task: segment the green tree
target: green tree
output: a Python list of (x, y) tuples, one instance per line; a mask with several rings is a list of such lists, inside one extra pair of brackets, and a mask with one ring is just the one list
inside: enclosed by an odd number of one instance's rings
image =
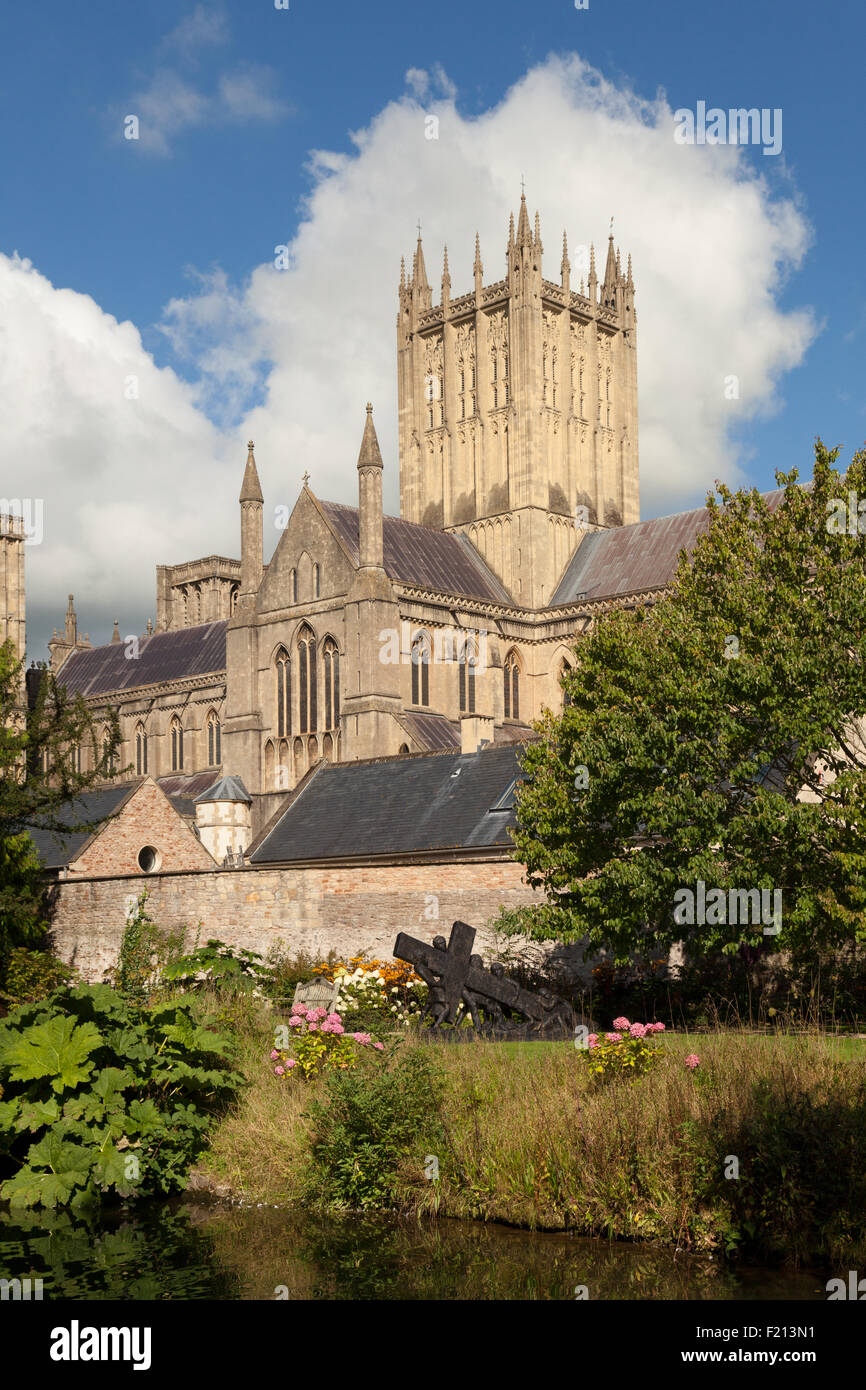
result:
[[(573, 671), (564, 678), (568, 702), (560, 716), (549, 712), (535, 725), (542, 738), (526, 749), (514, 840), (531, 884), (545, 890), (547, 904), (511, 915), (505, 926), (543, 939), (580, 940), (610, 949), (618, 961), (651, 946), (683, 940), (692, 953), (771, 940), (783, 950), (810, 951), (866, 938), (866, 744), (857, 723), (866, 713), (866, 538), (839, 525), (842, 509), (857, 530), (858, 499), (866, 497), (866, 450), (856, 454), (845, 475), (834, 467), (838, 454), (817, 441), (812, 485), (799, 486), (796, 471), (776, 474), (783, 500), (773, 509), (755, 490), (733, 493), (719, 484), (719, 500), (707, 498), (709, 529), (680, 561), (672, 591), (653, 608), (611, 611), (577, 646)], [(690, 925), (674, 918), (675, 894), (700, 882), (721, 889), (782, 891), (781, 933), (764, 939), (763, 925), (709, 921)]]
[[(0, 983), (13, 947), (39, 945), (44, 935), (46, 924), (44, 881), (29, 831), (38, 828), (63, 832), (92, 831), (97, 825), (86, 818), (79, 795), (111, 775), (120, 742), (119, 723), (114, 711), (102, 722), (106, 731), (104, 741), (80, 695), (70, 696), (49, 671), (41, 670), (38, 687), (27, 702), (22, 662), (17, 659), (13, 643), (0, 645)], [(80, 763), (87, 765), (87, 771), (78, 771)]]

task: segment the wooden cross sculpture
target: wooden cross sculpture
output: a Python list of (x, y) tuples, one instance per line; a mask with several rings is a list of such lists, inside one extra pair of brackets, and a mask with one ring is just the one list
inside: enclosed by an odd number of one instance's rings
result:
[[(428, 1002), (425, 1011), (432, 1021), (432, 1031), (446, 1024), (457, 1025), (469, 1014), (475, 1027), (497, 1035), (515, 1037), (520, 1031), (530, 1036), (570, 1035), (574, 1026), (570, 1007), (549, 993), (533, 994), (505, 977), (501, 965), (485, 970), (481, 957), (471, 953), (477, 931), (459, 920), (453, 924), (448, 944), (442, 936), (435, 937), (432, 946), (403, 933), (398, 935), (393, 952), (395, 957), (411, 964), (428, 986)], [(509, 1018), (505, 1011), (523, 1017)]]

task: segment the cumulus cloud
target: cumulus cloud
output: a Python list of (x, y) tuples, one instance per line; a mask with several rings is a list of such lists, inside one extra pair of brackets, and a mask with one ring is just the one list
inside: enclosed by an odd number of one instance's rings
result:
[[(351, 152), (317, 151), (310, 158), (311, 187), (287, 255), (276, 254), (286, 234), (273, 228), (274, 260), (253, 268), (245, 283), (233, 286), (219, 270), (200, 273), (189, 294), (166, 305), (161, 324), (192, 385), (153, 365), (131, 324), (117, 324), (88, 299), (52, 287), (22, 262), (2, 265), (11, 308), (1, 319), (16, 348), (0, 357), (0, 435), (8, 458), (21, 458), (22, 440), (36, 461), (49, 512), (64, 519), (63, 535), (29, 551), (31, 595), (50, 596), (56, 613), (68, 588), (88, 589), (88, 604), (102, 612), (106, 594), (121, 594), (142, 619), (152, 612), (152, 564), (237, 548), (236, 500), (245, 438), (253, 436), (266, 500), (266, 553), (276, 541), (272, 508), (295, 500), (305, 468), (318, 495), (353, 503), (365, 401), (371, 398), (386, 466), (386, 507), (399, 510), (396, 434), (396, 297), (401, 253), (410, 257), (420, 216), (429, 278), (438, 287), (443, 244), (448, 243), (453, 296), (471, 288), (475, 230), (480, 231), (486, 282), (503, 277), (509, 212), (517, 207), (522, 173), (531, 210), (540, 209), (546, 278), (558, 279), (563, 228), (567, 228), (573, 263), (593, 239), (602, 271), (609, 218), (614, 215), (616, 241), (633, 259), (637, 309), (642, 516), (698, 505), (716, 477), (736, 485), (750, 476), (736, 440), (738, 425), (778, 408), (784, 373), (801, 361), (817, 329), (810, 309), (780, 309), (780, 290), (806, 254), (811, 230), (781, 165), (733, 147), (677, 145), (672, 111), (663, 95), (647, 101), (573, 57), (554, 57), (531, 69), (492, 109), (467, 117), (444, 73), (409, 72), (406, 91), (351, 135)], [(139, 369), (144, 384), (139, 402), (126, 402), (117, 382)], [(729, 399), (732, 377), (738, 380), (738, 398)]]
[(176, 67), (197, 69), (206, 53), (226, 46), (230, 37), (228, 14), (224, 6), (199, 4), (160, 42), (157, 65), (130, 97), (121, 120), (118, 107), (110, 111), (111, 127), (117, 139), (129, 139), (124, 122), (133, 115), (140, 123), (134, 141), (137, 148), (148, 154), (169, 157), (174, 138), (184, 130), (260, 121), (276, 121), (290, 112), (290, 106), (277, 95), (278, 78), (274, 69), (262, 64), (234, 64), (231, 70), (218, 75), (209, 92), (178, 72)]

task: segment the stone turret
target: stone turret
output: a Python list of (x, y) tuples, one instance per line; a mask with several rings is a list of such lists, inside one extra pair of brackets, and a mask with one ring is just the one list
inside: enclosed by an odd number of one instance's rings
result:
[(218, 863), (224, 864), (228, 855), (232, 861), (242, 858), (252, 839), (251, 798), (241, 778), (228, 776), (222, 778), (195, 800), (196, 827), (200, 841)]
[(359, 542), (360, 564), (362, 568), (381, 570), (383, 565), (383, 462), (372, 416), (373, 405), (368, 402), (366, 408), (367, 415), (357, 467), (359, 476)]

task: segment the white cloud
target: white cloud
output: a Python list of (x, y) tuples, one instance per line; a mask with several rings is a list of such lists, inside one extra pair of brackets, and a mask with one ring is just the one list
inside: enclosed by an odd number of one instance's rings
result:
[[(372, 398), (386, 466), (386, 507), (398, 511), (395, 314), (400, 255), (413, 251), (416, 219), (422, 217), (428, 275), (438, 289), (443, 241), (448, 243), (453, 295), (470, 289), (476, 227), (480, 233), (487, 282), (503, 276), (509, 211), (516, 208), (523, 173), (531, 210), (540, 209), (546, 278), (558, 279), (563, 226), (573, 250), (593, 238), (602, 270), (609, 216), (614, 215), (617, 242), (633, 255), (638, 325), (642, 515), (649, 516), (697, 504), (717, 476), (736, 484), (745, 478), (730, 429), (746, 417), (776, 409), (784, 372), (801, 361), (816, 330), (810, 311), (781, 311), (778, 292), (807, 250), (811, 233), (791, 187), (754, 152), (675, 144), (672, 111), (662, 96), (650, 102), (612, 85), (577, 58), (552, 58), (532, 70), (490, 110), (472, 118), (460, 114), (443, 75), (410, 74), (411, 91), (354, 132), (350, 154), (319, 151), (311, 157), (311, 187), (285, 272), (275, 269), (269, 250), (286, 239), (281, 227), (262, 227), (263, 263), (234, 288), (218, 270), (200, 276), (190, 296), (167, 305), (162, 326), (198, 378), (194, 387), (154, 367), (131, 324), (117, 324), (86, 297), (55, 289), (22, 263), (2, 262), (4, 300), (0, 329), (15, 347), (0, 353), (0, 440), (7, 458), (27, 459), (47, 504), (45, 546), (28, 550), (30, 596), (61, 619), (66, 592), (79, 589), (81, 622), (95, 628), (91, 611), (111, 621), (116, 594), (140, 624), (153, 609), (153, 565), (216, 552), (237, 554), (237, 495), (247, 437), (254, 438), (266, 503), (266, 552), (276, 540), (272, 507), (295, 500), (305, 468), (318, 495), (353, 503), (365, 401)], [(122, 377), (137, 370), (143, 375), (140, 401), (123, 400)], [(740, 400), (725, 400), (725, 378), (739, 377)], [(439, 140), (425, 139), (426, 116), (439, 116)], [(229, 428), (253, 399), (240, 428)]]
[(229, 40), (229, 21), (225, 5), (198, 3), (162, 41), (161, 48), (165, 51), (176, 52), (187, 59), (194, 60), (201, 49), (224, 46)]

